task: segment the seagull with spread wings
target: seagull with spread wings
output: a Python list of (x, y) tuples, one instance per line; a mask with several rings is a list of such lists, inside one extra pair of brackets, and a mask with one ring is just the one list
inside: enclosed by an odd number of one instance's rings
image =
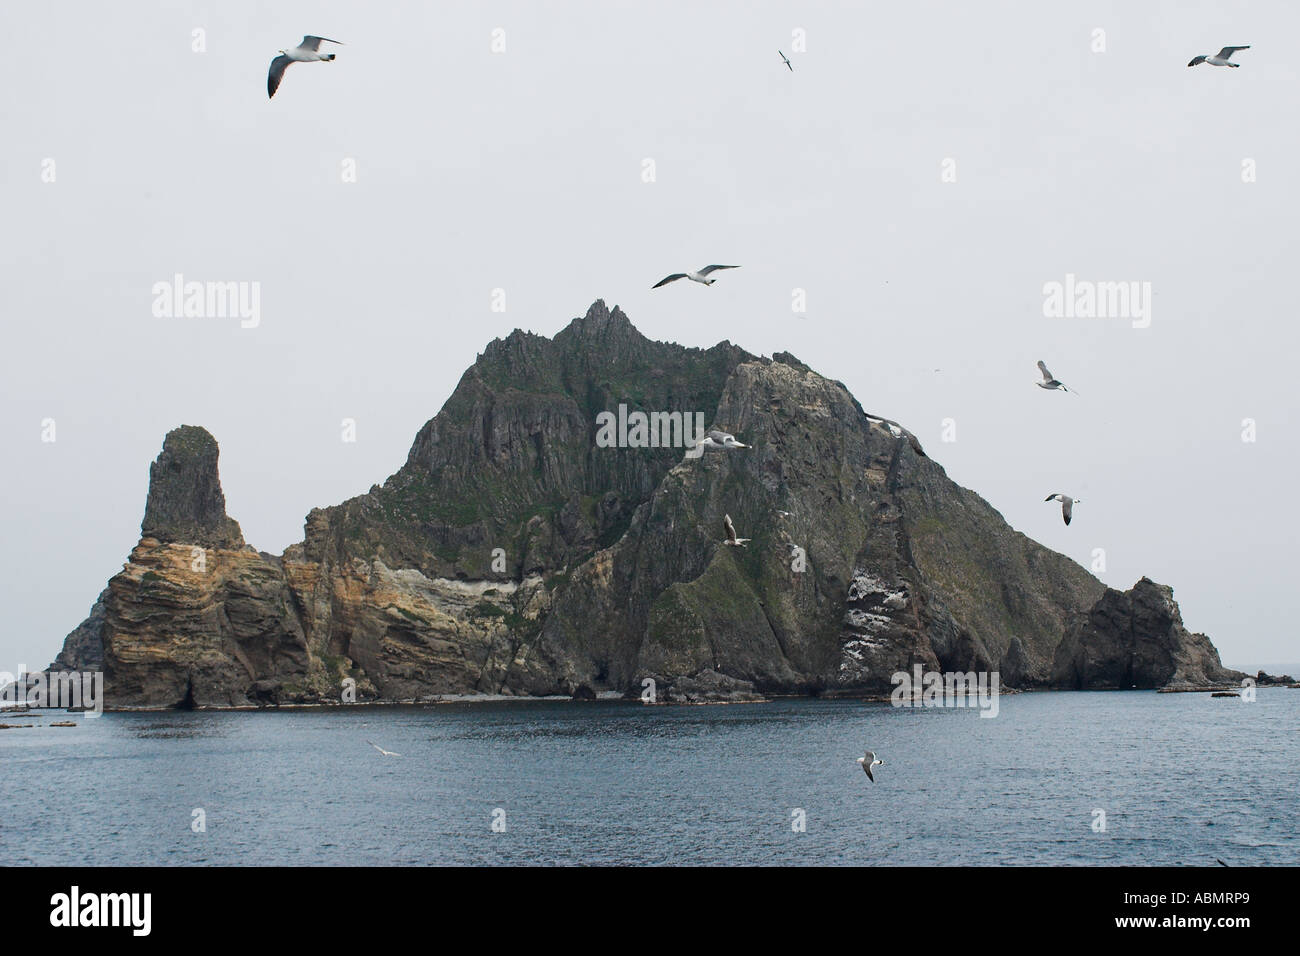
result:
[(706, 278), (714, 271), (739, 268), (739, 266), (712, 264), (702, 268), (697, 272), (693, 271), (669, 275), (654, 285), (652, 289), (658, 288), (674, 281), (684, 278), (707, 285), (711, 285), (718, 280)]
[(1218, 54), (1212, 55), (1199, 55), (1193, 58), (1187, 65), (1191, 67), (1203, 63), (1215, 66), (1224, 66), (1236, 68), (1241, 65), (1230, 61), (1231, 55), (1235, 52), (1250, 49), (1249, 45), (1244, 46), (1226, 46), (1220, 50)]
[(403, 756), (399, 753), (387, 751), (371, 741), (366, 741), (382, 755), (388, 757), (400, 757)]
[(783, 60), (785, 65), (789, 68), (792, 73), (793, 70), (791, 63), (788, 57), (787, 58), (783, 51), (777, 50)]
[(874, 783), (874, 777), (871, 771), (872, 767), (884, 765), (884, 761), (877, 758), (873, 751), (867, 750), (863, 758), (857, 758), (856, 762), (859, 763), (870, 780)]
[(732, 449), (742, 449), (750, 447), (737, 441), (733, 434), (716, 429), (711, 429), (696, 443), (696, 447), (702, 447), (707, 450), (711, 448)]
[(1042, 381), (1036, 383), (1039, 387), (1050, 390), (1060, 390), (1066, 392), (1071, 392), (1071, 390), (1053, 376), (1043, 361), (1040, 360), (1036, 363), (1042, 375)]
[(1072, 517), (1072, 509), (1074, 504), (1079, 503), (1082, 499), (1075, 499), (1067, 495), (1058, 493), (1047, 496), (1043, 501), (1049, 501), (1056, 500), (1062, 502), (1062, 514), (1064, 522), (1067, 526), (1071, 523)]
[(738, 538), (733, 524), (729, 515), (724, 515), (724, 528), (726, 539), (722, 543), (725, 545), (744, 547), (746, 543), (752, 539), (748, 538)]
[(319, 48), (322, 41), (342, 45), (341, 41), (335, 41), (327, 38), (305, 35), (300, 45), (291, 49), (278, 51), (280, 55), (273, 59), (270, 65), (267, 81), (268, 98), (273, 97), (278, 89), (288, 66), (294, 62), (329, 62), (335, 59), (336, 55), (332, 53), (320, 53)]

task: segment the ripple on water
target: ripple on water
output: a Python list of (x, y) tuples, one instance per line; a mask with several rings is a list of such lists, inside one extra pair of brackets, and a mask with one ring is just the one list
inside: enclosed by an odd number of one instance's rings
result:
[[(0, 735), (0, 806), (5, 807), (5, 859), (15, 864), (497, 864), (1103, 864), (1206, 863), (1219, 856), (1235, 864), (1300, 864), (1297, 739), (1300, 694), (1262, 689), (1256, 703), (1224, 717), (1196, 694), (1025, 694), (1003, 698), (999, 718), (986, 720), (971, 710), (906, 710), (851, 701), (803, 700), (723, 707), (647, 708), (635, 702), (523, 702), (249, 713), (108, 714), (67, 731)], [(868, 746), (887, 760), (873, 785), (854, 761)], [(1204, 773), (1204, 753), (1226, 755), (1219, 773)], [(404, 756), (385, 759), (365, 742), (371, 738)], [(195, 808), (205, 810), (206, 833), (190, 830)], [(1098, 808), (1106, 813), (1106, 831), (1091, 829)], [(491, 829), (497, 810), (504, 811), (505, 832)], [(806, 830), (792, 827), (795, 811), (802, 811)]]

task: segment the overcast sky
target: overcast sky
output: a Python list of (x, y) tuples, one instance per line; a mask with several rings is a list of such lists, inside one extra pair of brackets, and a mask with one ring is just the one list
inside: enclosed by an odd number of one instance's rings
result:
[[(699, 347), (728, 339), (758, 354), (785, 349), (849, 388), (867, 409), (909, 426), (956, 481), (979, 492), (1017, 529), (1089, 566), (1104, 548), (1106, 584), (1127, 589), (1143, 574), (1174, 587), (1188, 627), (1209, 633), (1230, 665), (1300, 661), (1290, 604), (1296, 569), (1296, 309), (1300, 5), (1288, 2), (963, 3), (553, 2), (542, 3), (38, 3), (8, 6), (0, 36), (1, 447), (0, 670), (45, 666), (138, 539), (150, 465), (170, 427), (203, 424), (219, 439), (226, 505), (252, 545), (275, 553), (301, 538), (305, 513), (363, 492), (399, 468), (420, 425), (435, 414), (485, 343), (518, 327), (552, 336), (599, 297), (621, 306), (644, 335)], [(243, 329), (238, 318), (155, 318), (152, 287), (179, 272), (188, 280), (260, 282), (261, 324)], [(1151, 282), (1151, 318), (1045, 318), (1043, 285), (1072, 273), (1082, 280)], [(264, 91), (268, 61), (307, 32), (342, 40), (335, 63), (293, 65), (273, 101)], [(742, 264), (710, 287), (683, 282), (650, 292), (662, 275), (715, 262)], [(1251, 44), (1238, 70), (1185, 63), (1227, 45)], [(1068, 529), (1044, 496), (1061, 490), (1084, 500)], [(1035, 389), (1038, 358), (1079, 395)], [(341, 419), (356, 419), (357, 442), (340, 441)], [(807, 313), (792, 312), (793, 289), (806, 289)], [(1243, 442), (1243, 419), (1256, 421), (1256, 441)], [(55, 442), (43, 441), (42, 420), (55, 419)], [(943, 419), (954, 420), (956, 441), (943, 443)], [(493, 289), (505, 290), (505, 312), (493, 312)]]

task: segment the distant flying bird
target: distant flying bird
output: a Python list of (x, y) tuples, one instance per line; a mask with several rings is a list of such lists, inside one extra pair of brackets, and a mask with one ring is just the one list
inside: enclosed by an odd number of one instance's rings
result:
[(874, 783), (874, 777), (870, 769), (875, 766), (884, 766), (884, 761), (876, 758), (874, 752), (867, 750), (864, 757), (856, 760), (862, 767), (869, 779)]
[(712, 264), (702, 268), (697, 272), (688, 272), (669, 275), (654, 285), (651, 289), (655, 289), (682, 278), (687, 278), (692, 281), (710, 285), (718, 280), (710, 279), (706, 278), (714, 271), (739, 268), (739, 266)]
[(398, 757), (402, 756), (401, 754), (388, 751), (380, 747), (376, 744), (370, 741), (367, 741), (370, 745), (380, 752), (382, 756), (391, 757)]
[(793, 514), (791, 512), (777, 509), (775, 513), (782, 518), (786, 518), (791, 516)]
[(738, 442), (732, 434), (715, 429), (710, 431), (696, 444), (706, 449), (713, 448), (733, 449), (750, 447), (748, 445)]
[(1072, 392), (1065, 385), (1054, 377), (1042, 360), (1038, 360), (1037, 366), (1042, 374), (1043, 380), (1035, 383), (1040, 387), (1045, 389), (1052, 390), (1058, 389), (1065, 392)]
[(1199, 55), (1193, 58), (1187, 65), (1191, 67), (1203, 63), (1207, 63), (1214, 66), (1240, 67), (1240, 64), (1230, 61), (1231, 55), (1237, 51), (1250, 49), (1249, 45), (1244, 46), (1225, 46), (1215, 55)]
[(783, 52), (779, 50), (778, 51), (782, 58), (785, 64), (790, 70), (792, 73), (793, 69), (790, 61)]
[(1073, 505), (1080, 502), (1082, 499), (1075, 499), (1060, 493), (1056, 493), (1045, 498), (1044, 501), (1059, 500), (1062, 504), (1062, 512), (1064, 523), (1068, 526), (1071, 522)]
[(744, 547), (746, 542), (753, 540), (749, 538), (738, 538), (733, 524), (729, 515), (724, 515), (724, 528), (726, 539), (723, 543), (725, 545)]
[(318, 48), (323, 41), (343, 45), (340, 41), (334, 41), (327, 38), (312, 36), (304, 36), (301, 44), (295, 48), (279, 51), (280, 55), (272, 60), (267, 79), (268, 98), (272, 98), (280, 86), (285, 71), (292, 62), (329, 62), (336, 58), (335, 54), (321, 54)]
[(1216, 858), (1216, 862), (1218, 862), (1220, 866), (1228, 867), (1229, 865), (1225, 863), (1225, 862), (1218, 858)]

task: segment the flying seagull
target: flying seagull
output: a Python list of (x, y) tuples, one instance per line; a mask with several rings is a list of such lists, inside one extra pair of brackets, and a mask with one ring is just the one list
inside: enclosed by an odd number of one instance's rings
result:
[(1207, 63), (1214, 66), (1240, 67), (1240, 64), (1230, 61), (1231, 55), (1237, 51), (1250, 49), (1249, 45), (1244, 46), (1225, 46), (1215, 55), (1199, 55), (1193, 58), (1187, 65), (1191, 67), (1203, 63)]
[(729, 515), (724, 515), (724, 528), (727, 539), (722, 543), (725, 545), (744, 547), (746, 542), (750, 541), (750, 538), (738, 538), (733, 524)]
[(875, 766), (884, 766), (884, 761), (876, 758), (874, 752), (867, 750), (864, 757), (856, 760), (862, 767), (869, 779), (874, 783), (874, 777), (870, 769)]
[(370, 741), (367, 741), (370, 745), (380, 752), (381, 755), (388, 757), (399, 757), (403, 755), (397, 753), (388, 751), (380, 747), (376, 744)]
[(676, 273), (666, 277), (651, 287), (655, 289), (682, 278), (687, 278), (692, 281), (710, 285), (718, 280), (706, 278), (713, 272), (719, 270), (739, 268), (740, 266), (711, 264), (702, 268), (697, 272)]
[(1044, 501), (1059, 500), (1062, 504), (1062, 512), (1064, 523), (1068, 526), (1071, 522), (1073, 505), (1081, 501), (1081, 499), (1075, 499), (1060, 493), (1056, 493), (1045, 498)]
[(733, 434), (714, 429), (708, 431), (704, 437), (696, 444), (706, 449), (711, 448), (721, 448), (725, 449), (748, 448), (749, 446), (737, 441)]
[(792, 73), (793, 69), (790, 60), (785, 55), (782, 51), (778, 51), (782, 58), (785, 64), (790, 70)]
[(321, 42), (327, 42), (344, 45), (339, 41), (309, 35), (304, 37), (300, 45), (291, 49), (278, 51), (280, 55), (271, 61), (267, 80), (268, 98), (272, 98), (280, 86), (285, 71), (292, 62), (329, 62), (336, 58), (335, 54), (318, 52)]
[(1065, 392), (1070, 392), (1071, 390), (1053, 376), (1042, 360), (1038, 360), (1037, 365), (1042, 374), (1043, 380), (1035, 383), (1040, 387), (1045, 389), (1052, 390), (1058, 389)]

